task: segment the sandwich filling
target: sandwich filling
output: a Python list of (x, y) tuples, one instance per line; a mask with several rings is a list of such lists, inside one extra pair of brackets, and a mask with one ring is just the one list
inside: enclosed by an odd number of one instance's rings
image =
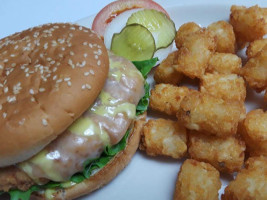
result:
[(85, 160), (98, 158), (102, 153), (106, 146), (112, 146), (118, 143), (123, 137), (136, 115), (136, 107), (139, 101), (145, 95), (144, 86), (145, 82), (143, 76), (133, 64), (127, 60), (109, 53), (109, 57), (110, 65), (109, 74), (104, 87), (100, 94), (92, 106), (61, 135), (44, 149), (32, 158), (20, 164), (19, 168), (28, 174), (36, 183), (41, 184), (50, 180), (58, 182), (68, 181), (73, 174), (83, 171)]

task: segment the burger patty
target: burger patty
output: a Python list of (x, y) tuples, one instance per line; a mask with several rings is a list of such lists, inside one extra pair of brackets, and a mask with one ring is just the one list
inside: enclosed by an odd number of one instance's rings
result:
[(80, 118), (63, 133), (43, 150), (32, 158), (18, 165), (20, 169), (14, 167), (10, 167), (0, 170), (0, 190), (8, 191), (8, 189), (16, 187), (23, 190), (27, 189), (32, 185), (36, 183), (44, 183), (48, 180), (59, 181), (67, 181), (75, 173), (83, 170), (83, 164), (85, 160), (95, 158), (100, 156), (106, 145), (113, 145), (119, 142), (126, 132), (135, 116), (136, 106), (141, 98), (144, 94), (144, 80), (141, 74), (131, 62), (123, 58), (110, 54), (110, 71), (104, 87), (102, 91), (92, 107), (85, 112)]
[(10, 166), (12, 167), (7, 167), (0, 170), (0, 191), (4, 191), (6, 192), (10, 190), (10, 189), (14, 189), (17, 188), (24, 191), (24, 190), (28, 190), (31, 186), (35, 184), (33, 180), (24, 172), (14, 166)]

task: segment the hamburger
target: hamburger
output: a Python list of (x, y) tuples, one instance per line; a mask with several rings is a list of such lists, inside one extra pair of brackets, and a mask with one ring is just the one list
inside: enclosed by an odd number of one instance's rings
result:
[(7, 37), (0, 40), (0, 119), (0, 139), (2, 143), (0, 147), (0, 195), (9, 192), (11, 199), (29, 199), (30, 197), (40, 199), (72, 199), (89, 193), (108, 183), (126, 166), (137, 149), (143, 124), (145, 120), (146, 101), (148, 88), (142, 75), (136, 67), (128, 60), (108, 52), (99, 36), (89, 29), (78, 25), (65, 23), (55, 23), (35, 27)]

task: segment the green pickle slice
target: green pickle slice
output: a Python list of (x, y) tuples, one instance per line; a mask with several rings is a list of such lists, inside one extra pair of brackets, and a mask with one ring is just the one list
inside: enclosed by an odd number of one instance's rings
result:
[(147, 28), (152, 34), (154, 38), (156, 45), (156, 49), (165, 48), (169, 46), (173, 41), (175, 37), (176, 31), (175, 25), (173, 21), (168, 18), (164, 13), (155, 10), (149, 9), (144, 9), (132, 14), (129, 18), (127, 22), (127, 25), (134, 24), (140, 24)]
[(132, 24), (124, 27), (120, 33), (114, 34), (112, 39), (111, 46), (111, 50), (112, 50), (114, 54), (127, 58), (129, 60), (134, 61), (138, 61), (147, 60), (152, 58), (156, 49), (155, 41), (152, 34), (151, 33), (148, 29), (143, 26), (139, 24)]

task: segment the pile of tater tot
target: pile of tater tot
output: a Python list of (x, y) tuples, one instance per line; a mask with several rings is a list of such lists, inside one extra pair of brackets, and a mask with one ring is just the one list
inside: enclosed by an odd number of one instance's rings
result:
[[(174, 200), (218, 200), (221, 186), (220, 175), (226, 173), (233, 178), (221, 196), (221, 200), (267, 200), (267, 111), (260, 107), (247, 113), (245, 104), (246, 98), (246, 92), (249, 87), (259, 93), (266, 93), (260, 96), (267, 105), (267, 39), (262, 39), (267, 32), (267, 9), (254, 6), (247, 8), (243, 6), (232, 6), (229, 22), (225, 21), (217, 21), (204, 28), (193, 22), (186, 23), (179, 27), (175, 40), (177, 50), (171, 53), (155, 70), (154, 77), (156, 84), (152, 90), (149, 105), (150, 109), (164, 114), (165, 118), (151, 119), (145, 124), (141, 138), (140, 149), (144, 151), (151, 156), (167, 156), (177, 159), (186, 159), (179, 171), (175, 188)], [(198, 89), (189, 88), (183, 84), (183, 79), (195, 79), (198, 85)], [(246, 58), (242, 60), (236, 53), (246, 47)]]

